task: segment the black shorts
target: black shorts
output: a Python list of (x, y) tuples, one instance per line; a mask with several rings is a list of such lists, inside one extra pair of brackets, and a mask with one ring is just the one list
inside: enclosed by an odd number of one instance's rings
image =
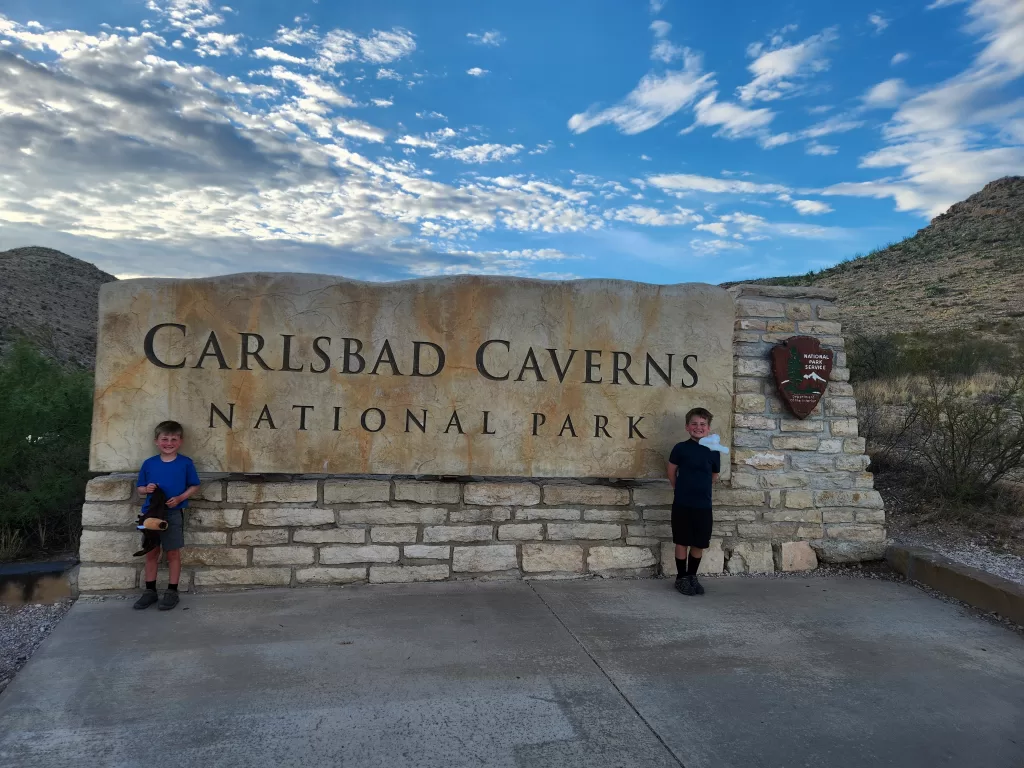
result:
[(678, 545), (696, 547), (702, 549), (709, 547), (713, 523), (712, 508), (696, 508), (673, 503), (671, 519), (673, 542)]

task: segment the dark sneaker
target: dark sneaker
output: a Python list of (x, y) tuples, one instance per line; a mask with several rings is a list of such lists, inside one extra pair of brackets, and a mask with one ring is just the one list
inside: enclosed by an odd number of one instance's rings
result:
[(705, 594), (705, 590), (698, 580), (697, 576), (695, 575), (689, 577), (693, 590), (694, 594), (699, 595)]
[(158, 610), (163, 611), (172, 609), (179, 603), (179, 595), (177, 591), (168, 590), (164, 592), (163, 596), (160, 600), (158, 607)]
[(684, 595), (690, 596), (694, 595), (693, 587), (689, 577), (684, 575), (682, 576), (678, 576), (675, 583), (675, 589)]
[(156, 591), (146, 589), (135, 603), (133, 607), (140, 610), (145, 609), (158, 602), (158, 595)]

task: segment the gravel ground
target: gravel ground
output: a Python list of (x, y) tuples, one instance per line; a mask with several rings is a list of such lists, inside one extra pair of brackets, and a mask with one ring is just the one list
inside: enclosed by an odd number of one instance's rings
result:
[(5, 689), (21, 666), (25, 663), (39, 645), (69, 610), (73, 602), (70, 598), (48, 605), (30, 604), (14, 609), (0, 604), (0, 694)]
[(1024, 558), (1010, 553), (998, 553), (983, 545), (972, 541), (967, 541), (935, 531), (923, 530), (921, 531), (905, 531), (895, 538), (898, 543), (909, 546), (920, 546), (928, 548), (961, 564), (977, 568), (1024, 586)]

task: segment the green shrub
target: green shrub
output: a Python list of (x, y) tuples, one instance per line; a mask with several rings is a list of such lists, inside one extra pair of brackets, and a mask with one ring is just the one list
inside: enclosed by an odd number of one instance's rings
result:
[(1020, 349), (999, 341), (962, 331), (944, 332), (919, 332), (908, 334), (896, 333), (874, 336), (860, 336), (849, 339), (847, 347), (852, 381), (860, 381), (915, 376), (969, 377), (984, 372), (1006, 373), (1015, 369), (1020, 359)]
[(90, 372), (64, 369), (57, 363), (44, 357), (26, 342), (18, 342), (0, 363), (0, 560), (38, 552), (56, 552), (76, 549), (80, 530), (80, 513), (87, 479), (92, 407), (93, 376)]

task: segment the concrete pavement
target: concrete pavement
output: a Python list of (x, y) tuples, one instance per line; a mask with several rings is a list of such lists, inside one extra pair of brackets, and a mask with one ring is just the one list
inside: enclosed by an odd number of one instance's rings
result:
[(0, 699), (0, 764), (14, 768), (61, 766), (461, 766), (744, 766), (1019, 766), (1024, 763), (1024, 642), (1019, 635), (905, 585), (880, 580), (811, 577), (781, 579), (731, 578), (707, 579), (708, 595), (684, 599), (665, 581), (451, 583), (293, 590), (185, 596), (178, 610), (134, 612), (126, 601), (79, 601)]

